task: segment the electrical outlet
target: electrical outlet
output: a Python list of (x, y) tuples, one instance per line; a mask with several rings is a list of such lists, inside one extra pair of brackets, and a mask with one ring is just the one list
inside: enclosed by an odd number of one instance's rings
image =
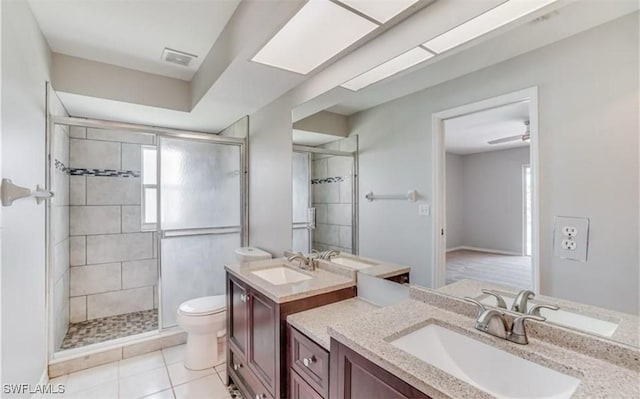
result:
[(424, 216), (429, 216), (430, 212), (430, 208), (429, 204), (419, 204), (418, 207), (418, 214)]
[(569, 238), (576, 237), (578, 233), (578, 229), (576, 227), (572, 226), (564, 226), (562, 229), (562, 234), (567, 237)]
[(555, 218), (554, 231), (554, 256), (560, 258), (580, 261), (587, 262), (589, 228), (589, 219), (585, 218), (567, 217), (561, 217), (559, 216)]

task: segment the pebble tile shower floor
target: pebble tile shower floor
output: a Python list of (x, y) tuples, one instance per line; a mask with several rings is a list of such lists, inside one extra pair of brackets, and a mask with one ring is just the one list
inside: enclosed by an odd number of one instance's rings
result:
[(156, 308), (151, 310), (141, 311), (102, 318), (94, 319), (77, 323), (71, 323), (61, 345), (61, 350), (76, 348), (105, 341), (156, 330), (158, 329), (158, 313)]

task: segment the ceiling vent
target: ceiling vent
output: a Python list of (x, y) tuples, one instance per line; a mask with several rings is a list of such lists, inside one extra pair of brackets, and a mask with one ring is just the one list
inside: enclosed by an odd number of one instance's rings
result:
[(189, 66), (189, 65), (193, 59), (197, 58), (197, 56), (192, 54), (168, 48), (164, 48), (161, 59), (165, 61), (183, 66)]

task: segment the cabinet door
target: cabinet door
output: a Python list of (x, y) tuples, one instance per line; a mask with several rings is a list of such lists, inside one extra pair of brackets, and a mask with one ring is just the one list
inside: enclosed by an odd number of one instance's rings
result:
[(294, 370), (290, 370), (291, 375), (290, 384), (290, 388), (289, 399), (323, 399), (323, 397), (319, 394), (297, 374)]
[(250, 366), (256, 375), (262, 382), (272, 395), (275, 395), (276, 373), (279, 357), (278, 351), (277, 332), (278, 322), (276, 308), (276, 304), (262, 295), (250, 289), (249, 294), (249, 350), (247, 359)]
[(429, 397), (412, 386), (361, 356), (350, 349), (332, 340), (331, 346), (330, 389), (332, 399), (341, 399), (345, 398), (354, 399), (429, 399)]
[(247, 304), (248, 300), (248, 294), (246, 289), (243, 285), (232, 278), (228, 277), (228, 326), (227, 332), (229, 341), (234, 345), (241, 355), (246, 357), (246, 352), (248, 340), (248, 308)]

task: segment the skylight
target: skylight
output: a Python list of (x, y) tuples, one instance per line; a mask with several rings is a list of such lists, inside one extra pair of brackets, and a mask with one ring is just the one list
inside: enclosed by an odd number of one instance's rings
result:
[(342, 3), (374, 19), (382, 24), (385, 23), (412, 5), (418, 2), (420, 0), (339, 0)]
[(543, 7), (556, 1), (557, 0), (510, 0), (448, 31), (424, 43), (424, 46), (437, 53), (441, 53), (476, 38)]
[(419, 46), (402, 54), (368, 71), (341, 85), (341, 86), (351, 90), (359, 90), (363, 88), (413, 66), (432, 57), (434, 55)]
[(308, 73), (336, 55), (378, 27), (378, 25), (330, 1), (324, 0), (309, 0), (267, 44), (253, 57), (252, 61), (303, 74)]

